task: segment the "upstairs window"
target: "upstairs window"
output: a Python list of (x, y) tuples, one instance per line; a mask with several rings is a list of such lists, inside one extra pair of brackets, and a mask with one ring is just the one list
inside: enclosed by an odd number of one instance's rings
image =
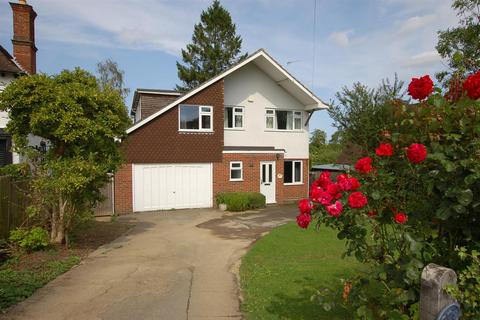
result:
[(227, 106), (225, 107), (224, 116), (224, 128), (239, 129), (243, 129), (244, 125), (244, 109), (243, 107), (233, 106)]
[(298, 131), (302, 130), (302, 112), (298, 111), (283, 110), (267, 109), (265, 116), (266, 125), (266, 129), (277, 130), (281, 130)]
[(284, 162), (284, 183), (287, 184), (302, 184), (302, 161), (298, 161), (286, 160)]
[(185, 105), (179, 105), (179, 127), (180, 131), (213, 131), (213, 125), (212, 106)]

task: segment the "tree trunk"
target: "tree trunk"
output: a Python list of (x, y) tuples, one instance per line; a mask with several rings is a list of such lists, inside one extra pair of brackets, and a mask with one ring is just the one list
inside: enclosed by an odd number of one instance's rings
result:
[(59, 200), (58, 213), (55, 213), (52, 217), (52, 226), (51, 239), (51, 243), (57, 244), (61, 244), (64, 243), (65, 237), (65, 210), (67, 205), (67, 201), (63, 199), (62, 195), (61, 197), (60, 195)]

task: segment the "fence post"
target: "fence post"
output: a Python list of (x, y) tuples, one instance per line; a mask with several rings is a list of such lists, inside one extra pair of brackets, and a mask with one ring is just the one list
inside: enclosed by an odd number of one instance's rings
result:
[(420, 306), (420, 320), (436, 320), (441, 312), (448, 306), (454, 304), (456, 301), (445, 292), (444, 288), (448, 285), (456, 284), (457, 280), (456, 274), (454, 270), (431, 263), (423, 269), (421, 277)]

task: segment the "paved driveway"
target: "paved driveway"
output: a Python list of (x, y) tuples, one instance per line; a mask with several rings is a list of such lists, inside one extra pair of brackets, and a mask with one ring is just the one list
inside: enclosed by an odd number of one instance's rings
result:
[(236, 277), (240, 259), (250, 244), (261, 235), (274, 227), (293, 219), (296, 213), (294, 206), (274, 206), (260, 211), (241, 214), (224, 213), (210, 209), (187, 210), (134, 214), (120, 218), (136, 220), (136, 226), (123, 236), (111, 243), (98, 249), (81, 264), (40, 289), (30, 298), (13, 308), (7, 315), (7, 319), (113, 319), (117, 320), (152, 319), (208, 319), (227, 318), (240, 319), (238, 287)]

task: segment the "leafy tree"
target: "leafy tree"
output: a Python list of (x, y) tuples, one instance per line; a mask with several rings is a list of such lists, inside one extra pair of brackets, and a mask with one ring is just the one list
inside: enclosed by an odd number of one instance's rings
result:
[[(99, 190), (108, 179), (107, 174), (115, 171), (122, 161), (118, 140), (124, 137), (126, 129), (130, 123), (123, 100), (118, 91), (109, 87), (100, 90), (97, 78), (85, 71), (78, 68), (73, 71), (62, 71), (59, 75), (50, 76), (42, 74), (19, 78), (10, 84), (0, 95), (0, 110), (8, 110), (10, 119), (6, 129), (13, 135), (16, 151), (27, 158), (31, 168), (32, 184), (32, 205), (28, 210), (29, 215), (44, 218), (44, 223), (50, 225), (50, 241), (54, 243), (62, 243), (75, 220), (90, 212), (92, 207), (101, 198)], [(47, 150), (38, 150), (28, 147), (28, 137), (31, 133), (49, 142)]]
[(330, 139), (329, 143), (332, 144), (342, 144), (343, 142), (343, 136), (342, 138), (343, 133), (340, 131), (335, 131), (337, 132), (333, 133)]
[(222, 6), (218, 0), (214, 0), (211, 6), (201, 13), (200, 22), (194, 26), (194, 32), (192, 38), (192, 43), (187, 45), (186, 49), (182, 49), (182, 56), (183, 64), (177, 62), (177, 66), (179, 79), (183, 82), (182, 85), (177, 85), (177, 90), (185, 91), (196, 87), (211, 78), (219, 74), (237, 62), (245, 58), (247, 54), (241, 54), (242, 38), (236, 34), (236, 27), (233, 23), (229, 12)]
[(317, 146), (317, 147), (322, 146), (326, 144), (326, 139), (327, 135), (325, 131), (319, 129), (315, 129), (312, 134), (310, 138), (310, 145)]
[(103, 91), (107, 88), (112, 88), (118, 91), (120, 95), (124, 99), (129, 95), (130, 89), (124, 87), (124, 71), (119, 68), (118, 63), (111, 60), (111, 59), (107, 59), (98, 63), (97, 64), (98, 83)]
[[(462, 75), (480, 70), (480, 0), (454, 0), (451, 8), (457, 11), (457, 15), (460, 17), (459, 26), (438, 32), (439, 38), (436, 48), (442, 58), (447, 59), (452, 72)], [(441, 80), (445, 79), (449, 72), (442, 72), (436, 75)]]
[(354, 83), (352, 88), (344, 87), (336, 95), (337, 100), (328, 111), (329, 115), (334, 121), (333, 125), (342, 133), (342, 139), (344, 143), (351, 143), (365, 149), (370, 145), (377, 142), (379, 138), (379, 133), (388, 129), (392, 121), (391, 104), (386, 102), (394, 100), (400, 100), (404, 97), (403, 82), (399, 80), (396, 74), (394, 81), (387, 80), (383, 80), (380, 86), (376, 89), (372, 89), (360, 83)]

